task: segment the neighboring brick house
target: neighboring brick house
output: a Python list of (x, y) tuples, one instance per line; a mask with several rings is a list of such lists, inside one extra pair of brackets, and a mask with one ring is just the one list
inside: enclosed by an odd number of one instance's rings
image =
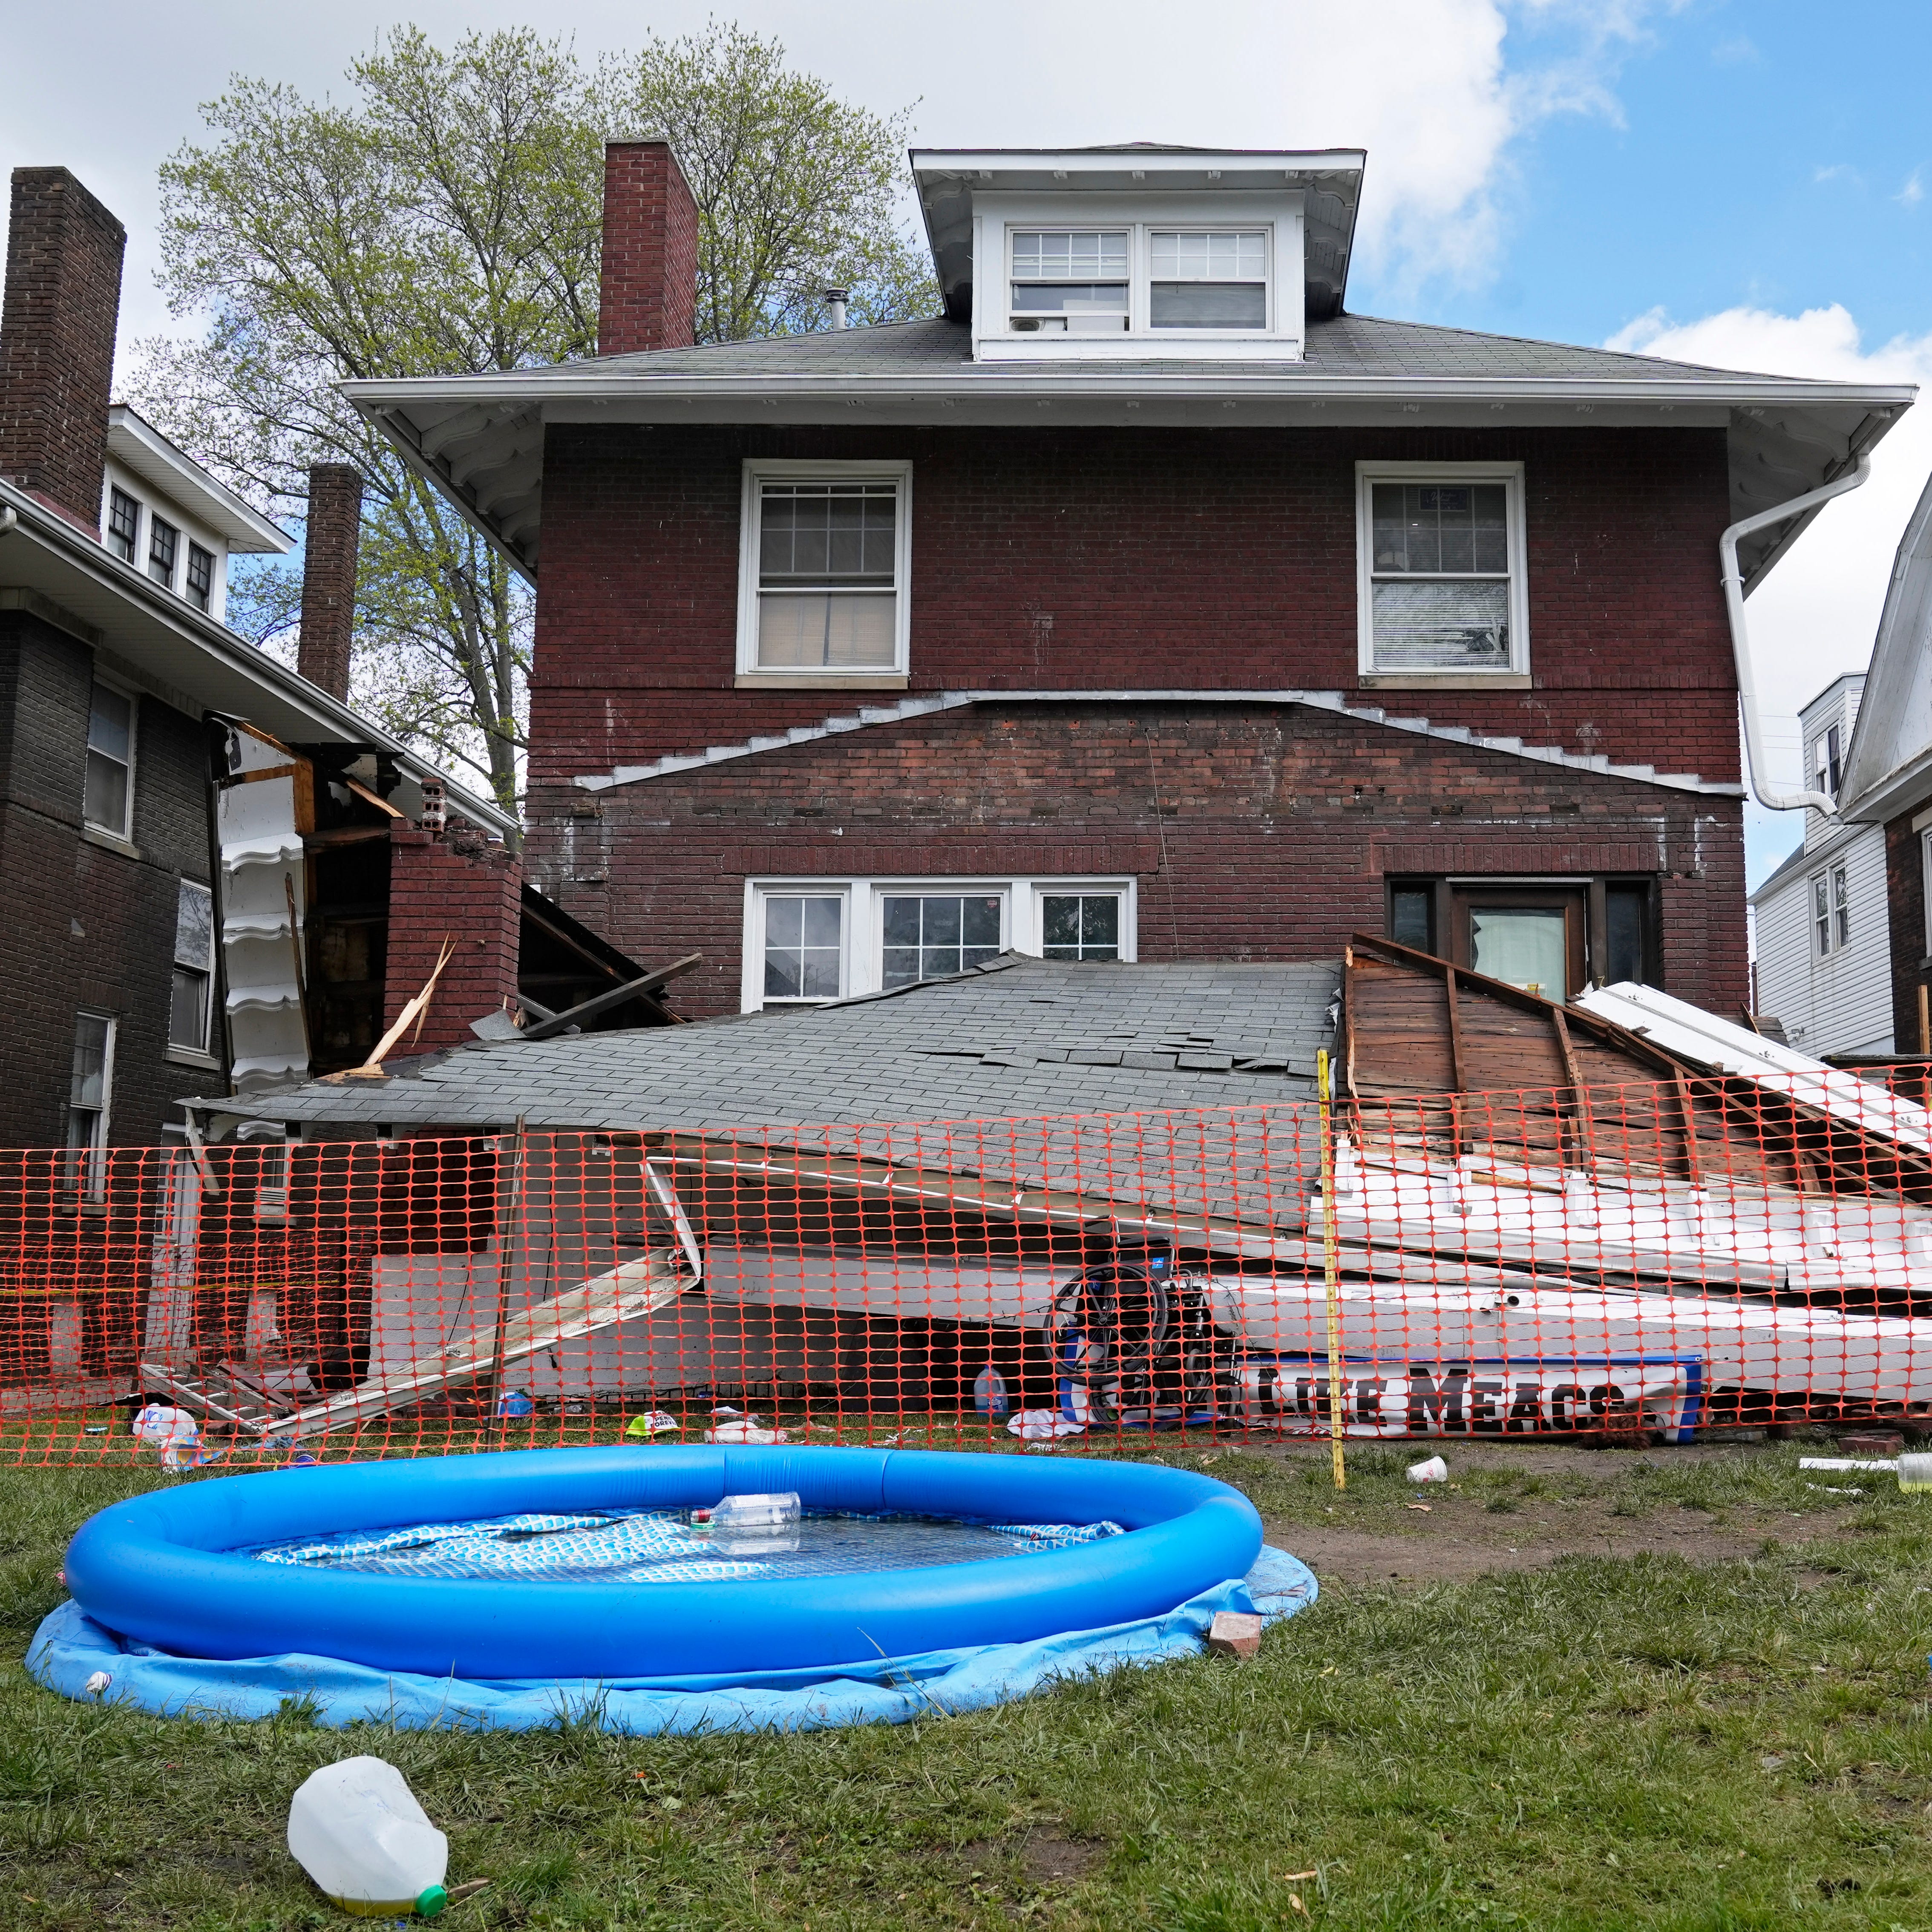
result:
[(0, 891), (5, 897), (7, 1078), (0, 1088), (0, 1145), (68, 1144), (84, 1158), (113, 1143), (152, 1142), (180, 1126), (179, 1101), (355, 1064), (424, 976), (419, 944), (398, 947), (386, 980), (382, 937), (391, 886), (436, 861), (441, 924), (468, 949), (446, 974), (458, 1023), (500, 1003), (506, 986), (501, 946), (476, 942), (504, 907), (514, 923), (520, 875), (501, 848), (454, 856), (413, 824), (439, 792), (472, 821), (471, 845), (515, 828), (492, 804), (466, 796), (346, 704), (346, 622), (355, 577), (354, 514), (311, 518), (305, 587), (313, 614), (298, 675), (224, 627), (226, 560), (232, 551), (286, 553), (292, 542), (128, 408), (109, 401), (124, 233), (119, 223), (64, 168), (15, 170), (0, 338)]
[(1864, 912), (1868, 931), (1888, 954), (1892, 1040), (1878, 1052), (1932, 1059), (1932, 482), (1928, 482), (1905, 529), (1898, 550), (1843, 772), (1840, 843), (1861, 850), (1875, 837), (1882, 838), (1883, 902), (1852, 901), (1852, 920)]
[[(1152, 148), (914, 155), (946, 314), (930, 322), (693, 348), (694, 220), (688, 190), (662, 142), (609, 146), (600, 356), (503, 375), (348, 386), (400, 450), (538, 586), (527, 842), (532, 875), (576, 917), (628, 952), (704, 951), (688, 1005), (704, 1013), (857, 993), (961, 968), (1005, 946), (1068, 958), (1317, 960), (1367, 928), (1546, 992), (1634, 976), (1727, 1010), (1748, 998), (1738, 676), (1718, 550), (1728, 525), (1853, 473), (1913, 392), (1754, 375), (1350, 315), (1343, 301), (1363, 156)], [(1798, 512), (1740, 545), (1749, 590), (1810, 519)]]

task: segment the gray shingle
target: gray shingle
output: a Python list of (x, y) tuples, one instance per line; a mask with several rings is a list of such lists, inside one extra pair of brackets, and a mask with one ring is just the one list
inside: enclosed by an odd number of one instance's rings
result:
[[(872, 1122), (997, 1122), (1076, 1113), (1126, 1114), (1306, 1100), (1316, 1049), (1329, 1042), (1328, 1008), (1340, 976), (1337, 964), (1144, 964), (1051, 962), (1006, 956), (985, 968), (885, 997), (658, 1028), (528, 1042), (478, 1043), (395, 1064), (392, 1077), (379, 1082), (328, 1081), (236, 1099), (224, 1110), (298, 1123), (392, 1123), (404, 1130), (498, 1128), (521, 1116), (531, 1128), (734, 1129)], [(1271, 1052), (1246, 1067), (1227, 1048), (1174, 1048), (1205, 1011), (1214, 1016), (1214, 1037)], [(1106, 1046), (1066, 1046), (1080, 1034)]]

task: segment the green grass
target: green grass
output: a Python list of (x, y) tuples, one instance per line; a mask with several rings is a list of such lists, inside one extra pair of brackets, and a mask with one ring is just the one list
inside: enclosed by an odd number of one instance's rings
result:
[[(1252, 1932), (1286, 1927), (1648, 1928), (1670, 1932), (1932, 1926), (1932, 1537), (1928, 1504), (1883, 1491), (1851, 1504), (1808, 1488), (1786, 1448), (1695, 1462), (1610, 1453), (1582, 1474), (1472, 1468), (1458, 1476), (1466, 1502), (1652, 1514), (1681, 1509), (1789, 1525), (1754, 1560), (1696, 1570), (1675, 1559), (1569, 1558), (1544, 1569), (1412, 1592), (1330, 1590), (1314, 1610), (1271, 1631), (1253, 1664), (1208, 1658), (1079, 1683), (1017, 1706), (957, 1719), (800, 1736), (622, 1741), (580, 1728), (502, 1737), (317, 1730), (297, 1711), (266, 1725), (167, 1723), (62, 1701), (30, 1684), (18, 1661), (37, 1620), (61, 1599), (57, 1564), (66, 1534), (93, 1508), (164, 1479), (144, 1470), (34, 1468), (0, 1475), (0, 1925), (195, 1928), (349, 1925), (308, 1887), (282, 1845), (289, 1794), (316, 1764), (364, 1750), (390, 1757), (452, 1838), (452, 1878), (495, 1881), (445, 1922), (457, 1928), (1037, 1928)], [(1235, 1480), (1276, 1521), (1395, 1526), (1410, 1497), (1400, 1451), (1358, 1452), (1339, 1499), (1318, 1465), (1157, 1444), (1153, 1452)], [(1828, 1528), (1833, 1540), (1806, 1554), (1792, 1540)]]

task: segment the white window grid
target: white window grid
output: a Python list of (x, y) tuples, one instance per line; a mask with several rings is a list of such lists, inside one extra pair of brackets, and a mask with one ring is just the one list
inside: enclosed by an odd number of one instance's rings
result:
[[(1124, 334), (1156, 334), (1165, 340), (1220, 335), (1263, 337), (1276, 329), (1276, 224), (1271, 220), (1187, 221), (1170, 220), (1125, 223), (1009, 221), (1004, 226), (1003, 301), (1007, 332), (1028, 333), (1044, 312), (1019, 306), (1016, 290), (1030, 283), (1125, 283), (1124, 309), (1094, 308), (1082, 311), (1096, 320), (1122, 315)], [(1152, 322), (1150, 289), (1154, 281), (1256, 283), (1264, 289), (1264, 320), (1258, 325), (1198, 328)]]
[[(1438, 680), (1450, 677), (1474, 680), (1528, 674), (1530, 664), (1523, 464), (1445, 462), (1398, 464), (1364, 461), (1356, 464), (1358, 549), (1358, 674), (1365, 680)], [(1376, 484), (1501, 484), (1504, 488), (1509, 648), (1507, 662), (1489, 666), (1384, 668), (1376, 662), (1374, 626), (1374, 586), (1379, 577), (1373, 567), (1373, 493)], [(1446, 580), (1495, 580), (1496, 573), (1442, 573)]]
[[(905, 460), (818, 461), (794, 459), (750, 458), (743, 464), (740, 524), (740, 562), (736, 666), (739, 676), (751, 682), (764, 677), (796, 682), (802, 676), (815, 684), (862, 683), (884, 676), (904, 676), (909, 664), (913, 464)], [(896, 489), (894, 560), (894, 628), (892, 658), (890, 664), (767, 667), (759, 662), (762, 489), (766, 482), (822, 482), (832, 484), (889, 481)]]
[(980, 877), (833, 878), (778, 876), (747, 880), (742, 927), (745, 938), (740, 1009), (750, 1012), (769, 1006), (823, 1004), (816, 999), (767, 998), (764, 989), (768, 904), (774, 898), (834, 896), (841, 902), (842, 998), (883, 990), (884, 900), (894, 896), (998, 896), (1001, 901), (1001, 947), (1038, 957), (1042, 949), (1042, 901), (1053, 896), (1114, 896), (1119, 901), (1119, 957), (1131, 962), (1136, 956), (1138, 888), (1132, 878), (1118, 876), (992, 878)]

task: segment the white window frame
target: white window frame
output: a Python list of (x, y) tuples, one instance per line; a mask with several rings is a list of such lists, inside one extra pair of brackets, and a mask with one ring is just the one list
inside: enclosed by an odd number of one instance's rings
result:
[[(908, 675), (910, 650), (913, 464), (910, 460), (819, 460), (749, 458), (743, 462), (741, 490), (740, 556), (736, 681), (743, 686), (783, 688), (837, 687), (904, 688)], [(762, 487), (766, 482), (892, 482), (896, 484), (894, 656), (890, 666), (762, 667), (758, 662), (760, 554)]]
[(842, 898), (842, 999), (878, 992), (883, 989), (883, 898), (898, 895), (1001, 896), (1002, 949), (1038, 957), (1042, 950), (1042, 899), (1048, 895), (1117, 896), (1121, 902), (1119, 958), (1130, 963), (1137, 958), (1138, 890), (1135, 878), (1118, 875), (883, 877), (860, 879), (776, 875), (748, 878), (745, 885), (741, 1011), (826, 1004), (826, 1000), (766, 999), (764, 992), (766, 899), (806, 895)]
[[(1523, 463), (1358, 461), (1355, 466), (1358, 563), (1358, 680), (1365, 687), (1492, 688), (1507, 680), (1526, 686), (1530, 671), (1527, 549)], [(1502, 484), (1506, 490), (1505, 526), (1508, 554), (1510, 652), (1508, 664), (1490, 668), (1430, 669), (1420, 667), (1381, 670), (1376, 664), (1373, 622), (1372, 488), (1376, 484)]]
[[(72, 1142), (70, 1125), (66, 1135), (69, 1188), (79, 1205), (95, 1208), (105, 1203), (107, 1151), (111, 1144), (111, 1125), (119, 1021), (116, 1015), (89, 1008), (76, 1010), (76, 1045), (79, 1022), (84, 1018), (104, 1022), (106, 1034), (103, 1059), (101, 1101), (96, 1114), (93, 1131), (86, 1143), (76, 1144)], [(70, 1096), (63, 1113), (70, 1122), (72, 1110), (70, 1082)]]
[[(1051, 196), (988, 194), (975, 196), (974, 351), (976, 359), (1144, 359), (1150, 355), (1196, 359), (1301, 360), (1305, 327), (1304, 196), (1299, 190), (1278, 194), (1167, 195), (1085, 193)], [(1034, 230), (1126, 230), (1129, 238), (1128, 327), (1120, 333), (1060, 334), (1013, 329), (1011, 298), (1013, 234)], [(1261, 231), (1267, 246), (1266, 324), (1262, 328), (1153, 328), (1150, 320), (1151, 234), (1154, 230)]]
[(1821, 959), (1832, 958), (1846, 950), (1851, 944), (1851, 904), (1848, 864), (1840, 862), (1808, 876), (1807, 913), (1810, 933), (1812, 956)]
[(166, 1057), (170, 1059), (212, 1066), (220, 1064), (214, 1058), (211, 1045), (213, 1032), (219, 934), (216, 928), (213, 888), (203, 882), (184, 878), (178, 880), (177, 941), (178, 938), (179, 900), (189, 890), (206, 895), (208, 903), (210, 944), (207, 968), (188, 969), (206, 971), (206, 985), (202, 1014), (201, 1038), (198, 1042), (178, 1042), (173, 1038), (172, 971), (183, 969), (178, 951), (171, 956), (170, 993)]
[(768, 900), (775, 898), (812, 897), (836, 898), (840, 903), (840, 998), (845, 997), (850, 986), (852, 950), (852, 888), (839, 880), (747, 880), (743, 926), (746, 936), (740, 1010), (749, 1012), (771, 1008), (809, 1006), (827, 1004), (824, 998), (768, 997), (764, 989), (766, 932), (766, 910)]
[(124, 845), (132, 842), (135, 809), (139, 743), (140, 694), (118, 680), (102, 674), (97, 667), (90, 680), (88, 731), (91, 734), (92, 689), (95, 686), (106, 688), (127, 699), (129, 706), (128, 772), (124, 823), (119, 826), (109, 826), (87, 818), (86, 809), (86, 759), (94, 752), (83, 735), (82, 821), (86, 830)]

